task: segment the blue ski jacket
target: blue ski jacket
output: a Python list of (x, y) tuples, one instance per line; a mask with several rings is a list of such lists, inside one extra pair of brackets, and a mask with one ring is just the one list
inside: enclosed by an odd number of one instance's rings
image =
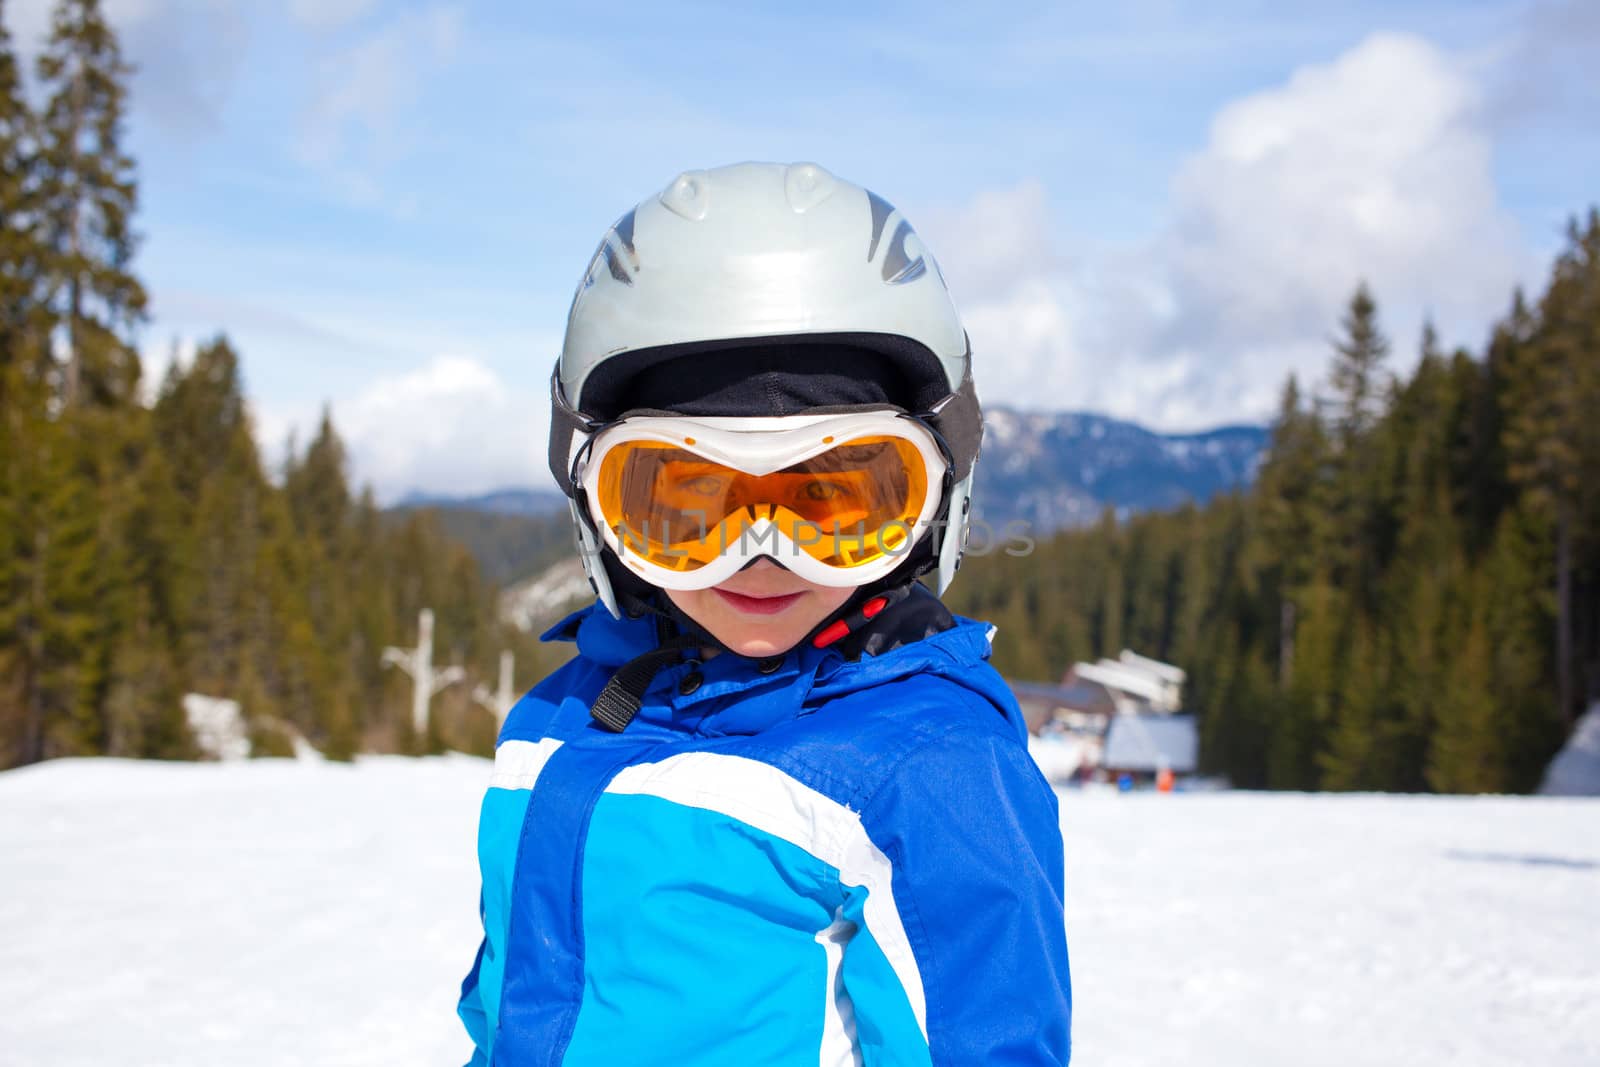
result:
[(1063, 914), (1063, 852), (1056, 799), (1026, 751), (1024, 724), (1013, 696), (989, 662), (992, 627), (946, 615), (948, 628), (857, 659), (808, 645), (761, 662), (729, 654), (661, 669), (631, 726), (615, 734), (593, 722), (589, 706), (618, 666), (658, 645), (653, 618), (617, 619), (593, 605), (557, 624), (543, 638), (576, 641), (579, 653), (512, 708), (501, 735), (479, 825), (483, 942), (461, 989), (458, 1011), (475, 1046), (470, 1065), (756, 1065), (1065, 1064), (1069, 1060), (1071, 999)]

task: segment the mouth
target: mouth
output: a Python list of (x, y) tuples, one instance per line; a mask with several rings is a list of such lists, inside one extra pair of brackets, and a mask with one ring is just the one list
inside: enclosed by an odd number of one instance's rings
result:
[(762, 596), (744, 594), (717, 588), (712, 590), (726, 603), (737, 610), (748, 614), (771, 615), (781, 612), (799, 600), (805, 593), (801, 592)]

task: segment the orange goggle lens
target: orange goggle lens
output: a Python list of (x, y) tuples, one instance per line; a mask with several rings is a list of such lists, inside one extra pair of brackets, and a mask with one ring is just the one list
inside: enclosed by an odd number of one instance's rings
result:
[(751, 475), (678, 446), (652, 441), (623, 442), (608, 450), (601, 461), (598, 498), (602, 514), (626, 552), (635, 553), (654, 564), (683, 572), (698, 569), (739, 544), (757, 545), (762, 535), (749, 528), (763, 518), (808, 555), (830, 566), (849, 569), (905, 550), (928, 495), (929, 477), (924, 457), (912, 442), (892, 435), (858, 438), (791, 466), (765, 475)]

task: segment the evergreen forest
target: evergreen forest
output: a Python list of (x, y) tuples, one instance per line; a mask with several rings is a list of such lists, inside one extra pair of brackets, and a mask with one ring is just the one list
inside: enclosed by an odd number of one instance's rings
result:
[(1187, 668), (1186, 704), (1200, 717), (1202, 766), (1242, 787), (1510, 793), (1533, 789), (1586, 703), (1600, 697), (1600, 287), (1600, 213), (1571, 223), (1545, 290), (1535, 302), (1515, 293), (1482, 353), (1441, 351), (1431, 328), (1424, 331), (1415, 370), (1402, 379), (1388, 369), (1391, 352), (1372, 293), (1358, 287), (1338, 328), (1323, 392), (1308, 392), (1292, 376), (1283, 388), (1268, 453), (1252, 488), (1197, 506), (1118, 521), (1109, 512), (1096, 527), (1063, 533), (1022, 556), (996, 551), (971, 558), (950, 593), (953, 607), (997, 622), (996, 663), (1010, 678), (1056, 681), (1071, 662), (1133, 649)]
[[(370, 493), (351, 490), (344, 447), (328, 418), (304, 447), (291, 446), (282, 470), (267, 471), (253, 433), (237, 352), (219, 335), (158, 382), (144, 382), (134, 335), (145, 315), (147, 293), (134, 271), (138, 186), (134, 162), (123, 147), (129, 71), (98, 0), (60, 0), (35, 73), (31, 107), (12, 42), (0, 28), (0, 767), (72, 755), (179, 758), (195, 756), (181, 701), (189, 691), (238, 700), (248, 720), (255, 752), (284, 754), (297, 734), (334, 759), (362, 751), (492, 750), (498, 725), (494, 713), (471, 698), (477, 685), (495, 688), (501, 650), (515, 652), (518, 683), (526, 687), (564, 655), (498, 622), (497, 591), (431, 511), (412, 512), (392, 521), (380, 513)], [(414, 647), (422, 607), (436, 612), (435, 662), (461, 665), (468, 678), (435, 697), (429, 737), (412, 737), (410, 677), (381, 663), (385, 646)]]

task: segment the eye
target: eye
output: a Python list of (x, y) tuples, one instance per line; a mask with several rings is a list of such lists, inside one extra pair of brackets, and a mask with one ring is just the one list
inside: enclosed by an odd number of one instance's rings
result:
[(718, 495), (724, 490), (724, 479), (713, 475), (700, 475), (679, 481), (676, 487), (680, 491), (695, 495), (711, 497)]
[(840, 500), (850, 495), (850, 490), (846, 487), (833, 482), (814, 480), (805, 484), (801, 489), (801, 494), (805, 499), (816, 502)]

